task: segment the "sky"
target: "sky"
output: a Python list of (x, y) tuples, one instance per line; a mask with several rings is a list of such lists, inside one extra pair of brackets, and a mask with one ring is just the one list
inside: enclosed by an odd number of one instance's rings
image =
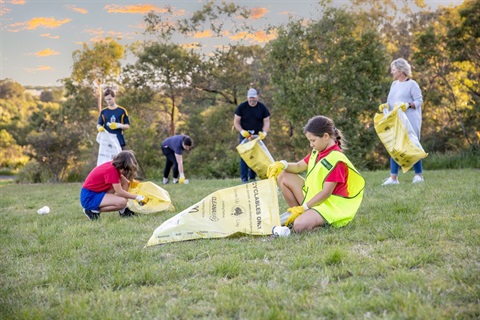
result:
[[(90, 47), (94, 42), (111, 37), (121, 44), (126, 45), (145, 38), (143, 33), (145, 29), (144, 16), (152, 10), (162, 16), (169, 5), (174, 13), (173, 19), (188, 19), (194, 11), (201, 9), (207, 1), (195, 0), (146, 1), (142, 2), (123, 0), (112, 1), (94, 0), (0, 0), (0, 79), (10, 78), (25, 86), (61, 86), (59, 80), (70, 76), (73, 64), (72, 53), (76, 50), (81, 50), (84, 42)], [(233, 3), (249, 8), (250, 16), (247, 22), (260, 30), (269, 25), (280, 25), (288, 22), (289, 17), (312, 19), (319, 19), (318, 1), (308, 0), (241, 0)], [(224, 45), (242, 38), (245, 44), (263, 44), (270, 39), (266, 33), (238, 34), (227, 32), (223, 38), (215, 38), (207, 27), (203, 32), (174, 38), (176, 42), (187, 47), (200, 42), (205, 50), (213, 51), (217, 46)], [(460, 5), (464, 0), (424, 0), (427, 5), (434, 10), (439, 6)], [(349, 0), (334, 0), (334, 5), (347, 5)]]

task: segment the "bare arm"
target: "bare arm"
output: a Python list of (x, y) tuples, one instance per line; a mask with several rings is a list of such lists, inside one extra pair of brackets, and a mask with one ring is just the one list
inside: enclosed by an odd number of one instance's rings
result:
[(265, 117), (267, 118), (264, 118), (263, 122), (263, 126), (262, 131), (264, 132), (268, 132), (268, 131), (270, 127), (270, 117)]
[(123, 189), (121, 183), (115, 183), (117, 184), (112, 184), (112, 186), (115, 192), (115, 194), (121, 197), (129, 199), (136, 199), (137, 195), (130, 193)]
[(296, 163), (288, 163), (288, 166), (286, 170), (285, 171), (293, 173), (298, 173), (306, 171), (308, 167), (307, 163), (302, 159)]
[(184, 174), (183, 161), (183, 156), (179, 154), (176, 154), (175, 152), (175, 157), (178, 165), (178, 169), (180, 174)]
[(237, 131), (240, 132), (244, 129), (242, 128), (240, 123), (241, 117), (235, 114), (234, 119), (234, 126)]
[(322, 191), (321, 191), (315, 195), (312, 199), (307, 202), (307, 206), (310, 208), (314, 206), (318, 205), (322, 203), (329, 197), (330, 197), (333, 191), (337, 184), (337, 182), (325, 182)]

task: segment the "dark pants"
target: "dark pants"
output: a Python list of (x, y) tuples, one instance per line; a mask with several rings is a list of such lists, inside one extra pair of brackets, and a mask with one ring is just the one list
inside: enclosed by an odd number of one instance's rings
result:
[(166, 162), (163, 176), (164, 178), (168, 178), (170, 171), (173, 165), (173, 178), (177, 180), (179, 176), (178, 163), (177, 163), (174, 151), (169, 148), (162, 148), (162, 151), (166, 158)]
[[(255, 180), (256, 176), (256, 174), (254, 170), (253, 170), (249, 167), (248, 166), (242, 158), (241, 157), (240, 164), (240, 173), (242, 182), (246, 183), (249, 180)], [(241, 135), (239, 135), (239, 142), (241, 143), (245, 138)]]

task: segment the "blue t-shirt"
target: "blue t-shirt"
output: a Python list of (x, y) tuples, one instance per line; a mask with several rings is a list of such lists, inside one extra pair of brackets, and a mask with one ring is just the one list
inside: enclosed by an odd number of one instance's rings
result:
[(122, 129), (117, 129), (113, 130), (106, 124), (114, 122), (125, 124), (130, 124), (128, 114), (126, 109), (122, 107), (117, 105), (117, 108), (113, 109), (110, 109), (107, 107), (102, 110), (98, 120), (98, 124), (104, 127), (106, 131), (117, 135), (119, 142), (122, 147), (125, 146), (125, 141), (123, 131)]
[(267, 108), (263, 103), (257, 101), (257, 105), (255, 107), (251, 107), (248, 103), (248, 100), (238, 105), (234, 113), (240, 117), (240, 124), (243, 129), (248, 131), (253, 130), (254, 134), (258, 134), (258, 132), (262, 131), (264, 123), (264, 119), (270, 116), (269, 110)]
[(183, 150), (184, 150), (182, 145), (183, 141), (184, 135), (176, 135), (168, 138), (163, 141), (161, 147), (164, 148), (168, 148), (174, 151), (175, 154), (182, 155)]

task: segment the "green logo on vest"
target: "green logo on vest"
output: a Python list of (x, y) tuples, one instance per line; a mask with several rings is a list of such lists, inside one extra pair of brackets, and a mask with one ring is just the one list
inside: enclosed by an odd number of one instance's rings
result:
[(321, 160), (321, 164), (328, 170), (331, 170), (333, 166), (332, 165), (326, 158), (325, 158)]

